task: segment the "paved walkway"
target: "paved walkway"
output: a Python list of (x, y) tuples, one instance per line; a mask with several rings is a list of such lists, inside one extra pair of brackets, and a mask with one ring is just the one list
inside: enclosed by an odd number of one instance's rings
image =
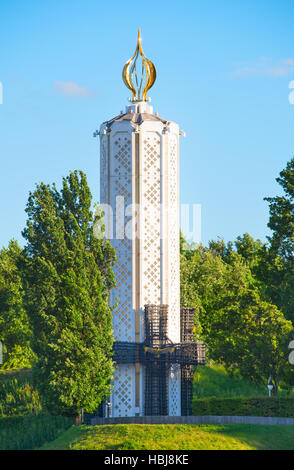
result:
[(294, 425), (294, 418), (268, 417), (235, 416), (168, 416), (148, 416), (140, 417), (105, 418), (91, 418), (90, 425), (124, 424), (132, 424), (130, 423), (139, 424), (250, 424), (273, 425)]

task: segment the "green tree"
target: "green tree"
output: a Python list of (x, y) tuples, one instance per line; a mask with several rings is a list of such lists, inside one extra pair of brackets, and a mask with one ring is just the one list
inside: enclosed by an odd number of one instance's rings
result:
[(272, 249), (284, 259), (292, 263), (292, 269), (294, 266), (294, 156), (287, 164), (285, 169), (279, 173), (281, 174), (276, 180), (283, 189), (284, 194), (280, 196), (264, 198), (269, 203), (269, 208), (270, 216), (268, 225), (273, 233), (270, 239)]
[(282, 196), (270, 197), (264, 198), (269, 204), (269, 212), (270, 214), (268, 226), (272, 231), (272, 235), (269, 237), (270, 245), (270, 278), (268, 283), (270, 287), (270, 293), (274, 301), (288, 319), (294, 322), (294, 298), (293, 294), (294, 288), (294, 156), (287, 164), (285, 169), (281, 171), (280, 175), (276, 180), (282, 188), (283, 192)]
[(259, 239), (255, 240), (247, 233), (242, 236), (238, 236), (234, 244), (236, 248), (237, 253), (242, 256), (242, 257), (248, 264), (250, 268), (251, 272), (257, 275), (260, 264), (264, 256), (267, 245), (262, 242)]
[(21, 268), (21, 261), (23, 256), (23, 252), (16, 241), (12, 240), (9, 244), (8, 248), (3, 248), (0, 252), (0, 340), (2, 341), (4, 352), (4, 362), (1, 368), (8, 369), (30, 367), (33, 357), (33, 353), (30, 347), (31, 329), (30, 331), (29, 320), (24, 305), (24, 295)]
[(230, 371), (238, 371), (244, 378), (252, 380), (258, 383), (265, 383), (270, 373), (277, 388), (289, 365), (287, 359), (287, 341), (293, 329), (291, 322), (287, 321), (276, 306), (262, 300), (248, 264), (240, 254), (233, 250), (225, 251), (222, 243), (215, 242), (208, 248), (200, 247), (192, 252), (181, 254), (181, 305), (197, 307), (198, 320), (201, 326), (201, 335), (208, 348), (208, 357), (224, 365)]
[(110, 382), (113, 369), (111, 356), (113, 343), (111, 310), (108, 305), (109, 290), (114, 286), (113, 268), (115, 253), (109, 242), (104, 239), (96, 239), (93, 234), (93, 226), (97, 221), (91, 210), (92, 197), (84, 173), (75, 171), (63, 180), (61, 192), (52, 186), (41, 183), (29, 197), (26, 209), (28, 220), (23, 235), (28, 242), (25, 248), (26, 258), (27, 283), (26, 300), (34, 333), (32, 347), (38, 358), (33, 368), (36, 385), (44, 405), (51, 413), (72, 416), (79, 416), (82, 409), (86, 412), (94, 412), (102, 400), (110, 391)]

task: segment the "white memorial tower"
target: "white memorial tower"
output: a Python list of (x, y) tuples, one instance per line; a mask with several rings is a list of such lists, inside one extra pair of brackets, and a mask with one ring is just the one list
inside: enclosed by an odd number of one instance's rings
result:
[[(179, 128), (177, 124), (154, 114), (146, 94), (155, 82), (156, 72), (154, 65), (143, 53), (140, 30), (134, 56), (124, 65), (123, 80), (133, 94), (125, 111), (112, 119), (103, 123), (100, 128), (100, 174), (101, 202), (105, 215), (106, 235), (115, 249), (117, 258), (114, 270), (117, 284), (111, 293), (111, 305), (118, 304), (113, 313), (113, 327), (116, 356), (113, 390), (110, 400), (112, 417), (142, 416), (150, 414), (181, 415), (181, 366), (178, 361), (170, 362), (166, 357), (175, 352), (172, 345), (181, 343), (179, 240)], [(158, 357), (165, 357), (158, 366)], [(153, 365), (149, 366), (148, 354)], [(154, 367), (160, 367), (156, 374)]]

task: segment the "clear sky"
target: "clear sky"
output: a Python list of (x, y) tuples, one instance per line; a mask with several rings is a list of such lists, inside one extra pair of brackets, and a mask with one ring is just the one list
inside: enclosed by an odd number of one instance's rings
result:
[(80, 169), (86, 172), (94, 200), (99, 202), (99, 141), (91, 136), (102, 122), (115, 116), (126, 106), (129, 93), (121, 79), (121, 69), (133, 53), (136, 44), (137, 30), (141, 26), (144, 52), (156, 65), (158, 78), (150, 93), (154, 109), (164, 118), (178, 122), (187, 135), (181, 142), (180, 163), (181, 203), (202, 204), (202, 242), (221, 237), (228, 241), (246, 232), (265, 241), (267, 233), (268, 207), (262, 197), (277, 195), (280, 191), (275, 179), (294, 153), (294, 106), (289, 103), (289, 82), (294, 80), (294, 0), (169, 0), (141, 2), (136, 1), (64, 0), (0, 0), (0, 81), (3, 85), (3, 102), (0, 106), (0, 147), (1, 169), (0, 204), (1, 217), (0, 248), (14, 237), (23, 245), (21, 234), (26, 218), (24, 210), (29, 192), (37, 182), (58, 183), (71, 170)]

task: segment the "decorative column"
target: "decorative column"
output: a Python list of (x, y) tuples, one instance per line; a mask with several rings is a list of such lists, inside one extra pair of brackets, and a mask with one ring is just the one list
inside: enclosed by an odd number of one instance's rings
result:
[[(148, 365), (133, 344), (142, 344), (146, 341), (145, 320), (145, 305), (167, 305), (166, 344), (180, 343), (179, 221), (179, 128), (177, 124), (155, 115), (145, 95), (155, 81), (156, 73), (154, 65), (144, 55), (141, 44), (140, 30), (135, 55), (126, 64), (123, 71), (124, 82), (133, 94), (132, 102), (127, 106), (125, 112), (102, 124), (99, 131), (101, 153), (100, 175), (101, 201), (105, 215), (106, 233), (116, 251), (117, 259), (114, 269), (117, 284), (111, 293), (111, 305), (117, 305), (113, 312), (113, 325), (114, 339), (119, 349), (130, 358), (116, 364), (111, 400), (112, 417), (144, 415), (146, 410), (146, 382), (148, 375)], [(166, 415), (181, 415), (181, 369), (178, 363), (166, 365), (166, 382), (167, 392)], [(142, 81), (138, 76), (137, 64), (140, 59), (143, 65)]]

